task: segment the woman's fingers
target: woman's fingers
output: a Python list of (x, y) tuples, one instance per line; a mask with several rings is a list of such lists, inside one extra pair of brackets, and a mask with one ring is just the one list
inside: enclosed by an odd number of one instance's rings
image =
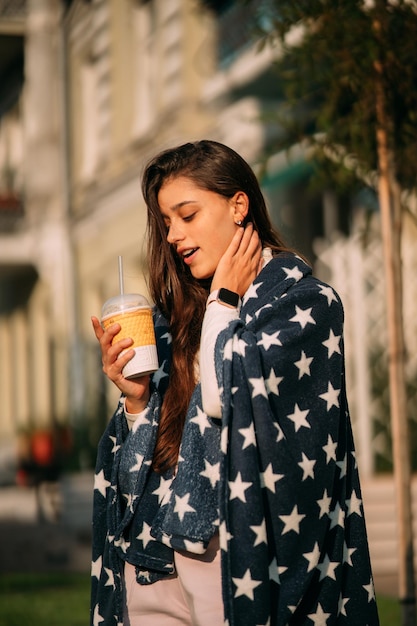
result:
[(262, 252), (262, 248), (258, 233), (254, 230), (253, 226), (250, 222), (244, 229), (238, 229), (233, 237), (227, 250), (219, 262), (212, 283), (212, 289), (223, 287), (228, 288), (242, 296), (245, 292), (258, 273)]
[(104, 331), (97, 317), (93, 316), (91, 318), (92, 325), (97, 339), (100, 340), (104, 332)]
[(127, 363), (131, 360), (135, 353), (134, 349), (129, 349), (133, 343), (133, 339), (127, 338), (117, 341), (113, 343), (114, 337), (120, 332), (120, 324), (114, 324), (104, 331), (97, 317), (93, 316), (91, 319), (94, 332), (98, 341), (99, 341), (102, 355), (102, 368), (107, 377), (114, 383), (130, 402), (130, 406), (135, 408), (135, 412), (138, 412), (144, 408), (149, 398), (149, 386), (150, 376), (147, 375), (129, 380), (123, 376), (123, 370)]
[[(92, 317), (92, 323), (95, 334), (100, 344), (102, 355), (102, 359), (103, 371), (113, 380), (121, 375), (123, 367), (130, 361), (134, 354), (134, 350), (127, 350), (133, 343), (132, 338), (126, 338), (113, 343), (115, 336), (120, 332), (120, 325), (116, 323), (104, 331), (97, 317)], [(125, 350), (124, 354), (120, 354)]]

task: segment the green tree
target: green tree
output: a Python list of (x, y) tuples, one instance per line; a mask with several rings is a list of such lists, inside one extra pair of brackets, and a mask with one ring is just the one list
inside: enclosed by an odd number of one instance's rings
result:
[(404, 626), (416, 626), (411, 507), (411, 478), (405, 376), (405, 349), (402, 308), (401, 259), (401, 230), (407, 195), (415, 192), (417, 184), (415, 155), (417, 146), (417, 56), (414, 51), (417, 38), (417, 6), (415, 0), (264, 0), (258, 6), (258, 23), (262, 27), (264, 44), (276, 46), (278, 50), (277, 73), (285, 96), (278, 120), (284, 132), (274, 148), (282, 149), (301, 142), (314, 148), (315, 158), (339, 175), (342, 170), (374, 187), (379, 197), (387, 295), (390, 406), (395, 480), (398, 499), (399, 555), (399, 591)]

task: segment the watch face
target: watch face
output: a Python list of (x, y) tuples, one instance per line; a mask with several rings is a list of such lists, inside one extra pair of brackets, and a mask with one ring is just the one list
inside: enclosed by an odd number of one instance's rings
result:
[(236, 307), (237, 309), (239, 302), (239, 295), (236, 293), (224, 288), (220, 288), (218, 295), (218, 300), (232, 307)]

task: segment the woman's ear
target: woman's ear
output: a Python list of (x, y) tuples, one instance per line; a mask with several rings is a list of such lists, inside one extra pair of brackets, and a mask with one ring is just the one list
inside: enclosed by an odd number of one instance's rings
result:
[(235, 223), (242, 223), (246, 217), (248, 213), (249, 209), (249, 199), (246, 193), (242, 191), (238, 191), (232, 198), (233, 216)]

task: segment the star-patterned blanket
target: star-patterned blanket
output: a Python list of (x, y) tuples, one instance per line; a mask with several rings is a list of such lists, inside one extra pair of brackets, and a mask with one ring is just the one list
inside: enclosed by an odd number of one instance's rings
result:
[(92, 624), (122, 624), (122, 572), (124, 559), (136, 564), (138, 583), (147, 584), (174, 570), (173, 549), (182, 548), (202, 553), (220, 521), (223, 593), (226, 624), (238, 626), (333, 625), (378, 626), (378, 620), (356, 462), (345, 391), (343, 345), (343, 309), (335, 291), (312, 276), (310, 268), (295, 255), (278, 255), (260, 273), (243, 299), (240, 317), (219, 335), (216, 347), (216, 367), (223, 408), (221, 425), (203, 413), (199, 384), (193, 395), (185, 426), (177, 473), (157, 476), (150, 468), (161, 400), (168, 381), (170, 337), (160, 315), (155, 320), (161, 366), (153, 379), (151, 405), (129, 433), (120, 404), (99, 446), (95, 490), (93, 547)]

